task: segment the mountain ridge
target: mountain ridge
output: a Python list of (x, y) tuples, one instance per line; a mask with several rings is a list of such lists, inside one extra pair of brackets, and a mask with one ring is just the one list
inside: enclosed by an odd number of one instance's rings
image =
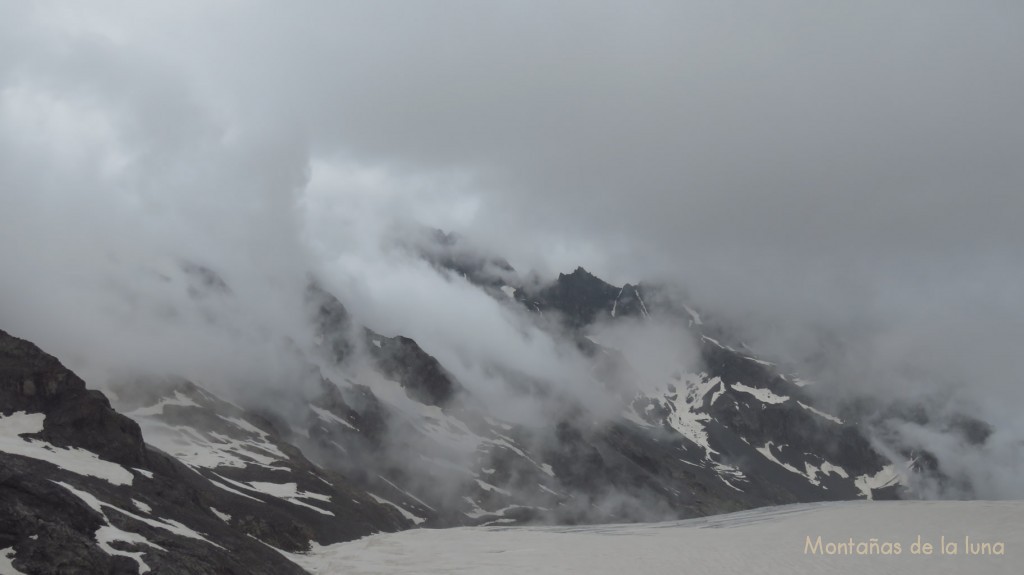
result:
[[(386, 336), (355, 322), (344, 304), (321, 283), (311, 279), (305, 297), (316, 348), (299, 355), (312, 384), (305, 390), (283, 388), (253, 405), (233, 404), (193, 381), (146, 375), (111, 386), (115, 405), (34, 345), (0, 331), (0, 424), (35, 413), (44, 416), (41, 435), (17, 434), (4, 445), (25, 451), (38, 438), (59, 447), (71, 446), (121, 469), (132, 481), (120, 486), (0, 450), (0, 458), (34, 469), (40, 480), (7, 473), (4, 485), (22, 486), (0, 497), (12, 528), (0, 533), (0, 549), (13, 549), (13, 566), (26, 572), (49, 572), (39, 549), (45, 549), (66, 566), (107, 565), (111, 572), (141, 572), (150, 568), (172, 570), (183, 564), (159, 549), (190, 548), (189, 572), (237, 572), (255, 556), (271, 573), (288, 560), (272, 549), (293, 553), (374, 533), (418, 527), (531, 523), (568, 524), (679, 519), (784, 503), (898, 496), (904, 472), (875, 450), (861, 428), (814, 407), (815, 399), (775, 366), (733, 346), (689, 304), (675, 305), (646, 284), (612, 286), (580, 267), (547, 285), (525, 286), (511, 267), (491, 257), (464, 256), (455, 269), (441, 252), (428, 261), (465, 279), (505, 305), (520, 306), (526, 319), (569, 340), (590, 369), (589, 391), (568, 392), (555, 383), (497, 366), (488, 367), (520, 393), (550, 407), (546, 423), (507, 422), (415, 340), (401, 335)], [(648, 325), (654, 317), (678, 327), (696, 342), (698, 371), (683, 362), (643, 384), (640, 358), (595, 339), (595, 326)], [(68, 537), (39, 544), (30, 515), (12, 515), (29, 501), (81, 501), (75, 514), (56, 519)], [(186, 266), (190, 298), (232, 297), (231, 286), (211, 268)], [(581, 393), (599, 396), (607, 413), (599, 416), (579, 402)], [(75, 554), (52, 546), (73, 539)], [(46, 403), (57, 396), (66, 397), (67, 408)], [(152, 491), (148, 482), (175, 483)], [(147, 508), (159, 515), (153, 520), (140, 511)], [(181, 532), (168, 540), (168, 526)]]

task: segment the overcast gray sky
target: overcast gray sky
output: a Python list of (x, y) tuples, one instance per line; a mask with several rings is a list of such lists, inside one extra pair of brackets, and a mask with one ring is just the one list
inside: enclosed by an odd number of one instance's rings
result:
[[(204, 138), (203, 131), (271, 141), (261, 144), (295, 156), (295, 164), (378, 170), (441, 187), (460, 180), (462, 189), (434, 190), (445, 199), (462, 199), (460, 217), (428, 214), (439, 223), (481, 234), (509, 252), (503, 239), (528, 227), (565, 244), (571, 255), (579, 249), (598, 271), (624, 276), (665, 267), (663, 258), (633, 252), (638, 245), (664, 252), (657, 256), (769, 260), (794, 272), (809, 265), (910, 266), (1019, 257), (1022, 174), (1024, 75), (1019, 27), (1024, 11), (1016, 2), (539, 2), (307, 2), (284, 8), (272, 2), (78, 3), (5, 3), (4, 94), (7, 113), (42, 94), (91, 109), (131, 157)], [(525, 236), (513, 258), (538, 266), (537, 240)], [(437, 199), (423, 190), (393, 193), (415, 195), (425, 204)]]
[[(939, 378), (986, 389), (1007, 422), (1024, 400), (1016, 358), (1024, 338), (1024, 113), (1024, 4), (1015, 1), (701, 2), (207, 2), (0, 2), (0, 265), (0, 325), (54, 342), (81, 339), (113, 312), (129, 315), (111, 277), (132, 282), (123, 262), (144, 265), (157, 256), (181, 256), (214, 264), (256, 303), (282, 284), (297, 288), (306, 267), (343, 270), (350, 294), (397, 293), (427, 271), (380, 267), (380, 240), (396, 224), (419, 223), (461, 232), (520, 267), (552, 274), (582, 265), (613, 282), (664, 277), (684, 282), (704, 308), (742, 320), (751, 339), (767, 353), (799, 358), (814, 351), (822, 328), (838, 334), (850, 345), (828, 368), (853, 384), (915, 391)], [(368, 318), (398, 331), (412, 310), (378, 309), (370, 296), (359, 299)], [(419, 301), (425, 307), (469, 295), (461, 288)], [(266, 323), (286, 322), (286, 312), (261, 309)], [(407, 320), (426, 331), (439, 314)]]

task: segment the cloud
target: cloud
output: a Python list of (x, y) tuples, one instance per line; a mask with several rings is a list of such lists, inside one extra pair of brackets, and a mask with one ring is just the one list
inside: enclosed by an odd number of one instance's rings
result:
[[(821, 4), (779, 1), (750, 7), (717, 2), (415, 3), (313, 2), (285, 9), (272, 2), (178, 2), (168, 7), (108, 0), (84, 6), (69, 2), (9, 3), (0, 8), (0, 322), (62, 355), (95, 364), (114, 359), (174, 363), (169, 348), (211, 367), (227, 353), (256, 372), (270, 354), (244, 351), (304, 337), (294, 317), (309, 268), (325, 275), (354, 303), (352, 310), (378, 329), (411, 335), (472, 382), (483, 376), (467, 357), (575, 379), (572, 354), (457, 278), (446, 278), (394, 249), (394, 239), (419, 225), (455, 230), (525, 270), (551, 275), (581, 265), (614, 283), (654, 278), (681, 282), (704, 311), (733, 327), (756, 349), (849, 390), (905, 398), (940, 390), (1016, 438), (1013, 409), (1022, 402), (1014, 351), (1024, 337), (1024, 234), (1021, 230), (1024, 75), (1019, 62), (1021, 5), (998, 1), (982, 11), (956, 2)], [(235, 289), (235, 303), (217, 310), (214, 331), (202, 315), (166, 316), (186, 306), (179, 292), (144, 271), (178, 258), (211, 266)], [(1020, 494), (1018, 483), (994, 481), (988, 494)]]

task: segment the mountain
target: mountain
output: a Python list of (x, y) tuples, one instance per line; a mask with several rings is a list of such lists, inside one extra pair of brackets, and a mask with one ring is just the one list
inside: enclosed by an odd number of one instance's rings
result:
[[(819, 406), (803, 380), (754, 355), (690, 301), (671, 295), (667, 287), (644, 284), (613, 286), (580, 268), (547, 284), (523, 278), (503, 259), (476, 253), (444, 233), (418, 255), (443, 274), (470, 283), (552, 341), (568, 342), (568, 354), (585, 367), (583, 381), (549, 381), (522, 367), (481, 362), (481, 377), (500, 378), (512, 392), (499, 403), (529, 402), (528, 417), (506, 417), (476, 382), (464, 381), (414, 339), (361, 326), (338, 297), (319, 281), (311, 280), (305, 295), (308, 324), (316, 346), (293, 352), (303, 367), (301, 385), (281, 384), (268, 393), (226, 392), (175, 376), (142, 374), (103, 384), (109, 399), (34, 345), (0, 331), (0, 553), (21, 573), (94, 572), (281, 573), (302, 572), (288, 555), (381, 532), (464, 525), (605, 523), (679, 519), (795, 502), (900, 497), (911, 468), (878, 452), (857, 415), (836, 416)], [(200, 302), (232, 297), (232, 288), (211, 268), (182, 263), (188, 298)], [(618, 341), (604, 341), (618, 330), (626, 330)], [(688, 345), (693, 357), (675, 353)]]
[[(211, 449), (174, 449), (168, 452), (144, 443), (142, 429), (135, 420), (114, 410), (103, 393), (87, 389), (83, 381), (33, 344), (0, 331), (0, 551), (20, 573), (137, 573), (151, 570), (172, 573), (302, 573), (270, 546), (293, 551), (307, 550), (310, 539), (342, 541), (377, 532), (402, 530), (410, 525), (399, 514), (343, 480), (317, 470), (294, 449), (279, 441), (268, 423), (206, 395), (195, 386), (182, 382), (163, 387), (175, 398), (133, 412), (142, 422), (155, 415), (167, 419), (169, 429), (191, 438), (194, 446), (208, 445)], [(175, 443), (146, 426), (158, 444), (169, 448)], [(199, 419), (205, 431), (193, 434)]]

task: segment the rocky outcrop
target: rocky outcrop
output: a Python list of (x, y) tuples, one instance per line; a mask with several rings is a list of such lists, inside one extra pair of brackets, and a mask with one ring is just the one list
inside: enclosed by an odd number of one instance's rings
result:
[[(556, 338), (569, 337), (589, 371), (581, 390), (497, 364), (483, 370), (533, 406), (544, 405), (545, 421), (528, 425), (503, 420), (441, 363), (410, 337), (382, 335), (356, 323), (340, 300), (313, 280), (306, 294), (308, 318), (320, 347), (295, 352), (304, 367), (301, 389), (279, 386), (249, 398), (241, 393), (226, 401), (191, 381), (147, 376), (118, 385), (115, 405), (34, 345), (3, 333), (0, 339), (0, 423), (7, 431), (0, 448), (0, 548), (25, 572), (85, 572), (290, 573), (298, 569), (275, 550), (302, 552), (315, 542), (324, 546), (381, 531), (456, 525), (644, 521), (701, 516), (772, 504), (899, 495), (898, 474), (873, 447), (856, 418), (838, 417), (816, 408), (814, 398), (774, 365), (761, 360), (686, 305), (662, 301), (657, 290), (643, 285), (612, 286), (580, 268), (545, 287), (525, 289), (499, 261), (455, 258), (445, 242), (430, 262), (475, 284), (510, 308), (522, 305), (523, 318)], [(640, 376), (630, 350), (610, 348), (591, 338), (593, 325), (627, 321), (640, 326), (652, 316), (689, 332), (699, 351), (699, 362), (668, 366), (666, 373)], [(192, 299), (230, 298), (233, 292), (212, 269), (186, 268)], [(950, 421), (968, 441), (984, 441), (989, 430), (974, 421)], [(600, 416), (585, 407), (589, 391), (601, 399)], [(919, 454), (919, 465), (929, 465), (929, 454)], [(665, 341), (654, 347), (662, 350), (679, 342)]]
[(534, 292), (516, 291), (516, 298), (531, 309), (542, 312), (553, 311), (560, 313), (565, 324), (571, 328), (580, 328), (592, 324), (595, 320), (609, 317), (617, 298), (622, 290), (606, 283), (579, 266), (572, 274), (560, 274), (557, 280), (548, 286)]
[[(209, 467), (193, 464), (145, 444), (139, 423), (113, 409), (103, 393), (87, 389), (82, 380), (33, 344), (0, 331), (0, 464), (0, 551), (10, 558), (14, 567), (24, 573), (137, 573), (145, 571), (198, 574), (255, 573), (278, 574), (303, 572), (273, 548), (295, 551), (307, 550), (311, 540), (326, 544), (353, 539), (375, 532), (405, 529), (410, 523), (389, 506), (382, 505), (341, 476), (320, 471), (296, 449), (278, 438), (270, 422), (214, 398), (188, 382), (177, 381), (134, 388), (155, 400), (152, 404), (137, 406), (139, 419), (146, 422), (145, 414), (162, 417), (169, 428), (191, 428), (196, 438), (206, 432), (207, 448), (245, 446), (245, 441), (259, 441), (250, 453), (256, 465)], [(281, 457), (274, 466), (260, 459), (260, 445)]]
[(68, 370), (55, 358), (45, 353), (33, 344), (0, 331), (0, 413), (8, 415), (17, 411), (42, 414), (46, 416), (41, 438), (60, 447), (80, 447), (92, 452), (107, 460), (129, 466), (145, 466), (146, 452), (139, 425), (114, 411), (106, 397), (98, 391), (86, 389), (84, 381)]

